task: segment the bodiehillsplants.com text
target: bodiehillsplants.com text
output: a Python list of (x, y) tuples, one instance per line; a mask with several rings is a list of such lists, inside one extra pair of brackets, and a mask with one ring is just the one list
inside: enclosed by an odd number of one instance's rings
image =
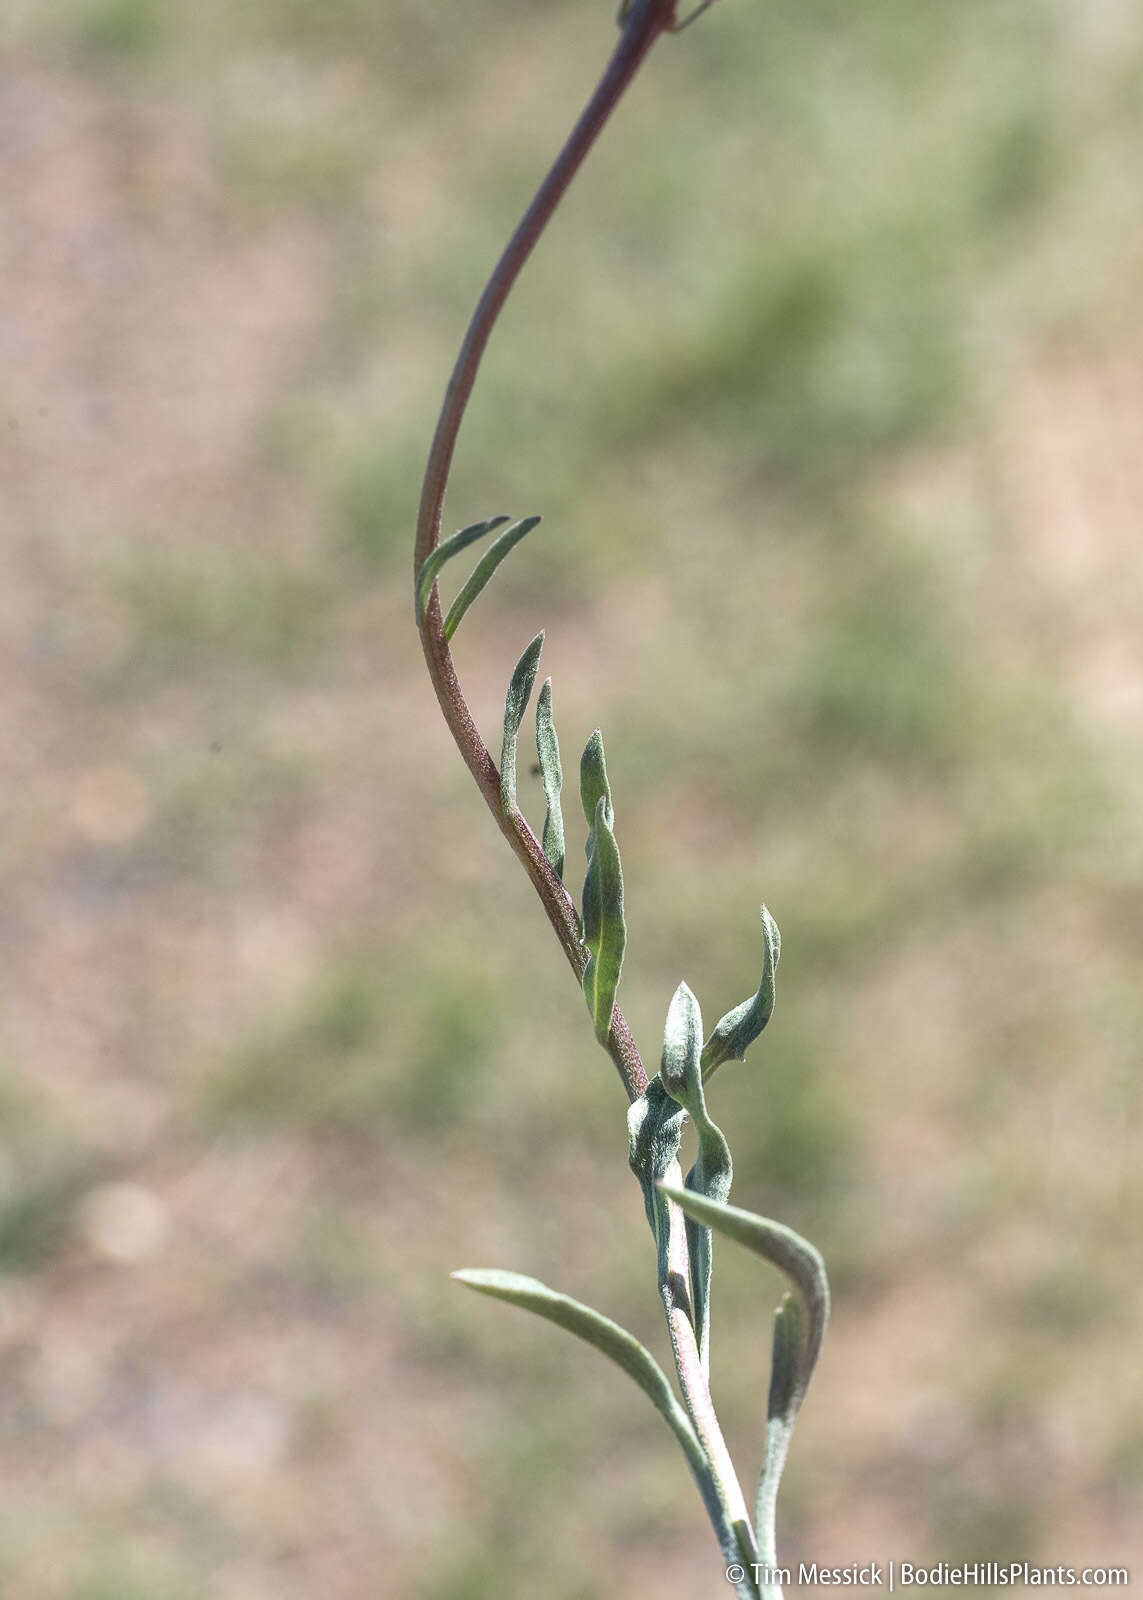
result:
[[(1079, 1587), (1126, 1586), (1130, 1581), (1127, 1567), (1039, 1567), (1026, 1562), (997, 1562), (939, 1563), (931, 1567), (894, 1559), (884, 1563), (853, 1564), (831, 1568), (814, 1563), (801, 1563), (794, 1578), (794, 1568), (752, 1564), (751, 1571), (756, 1584), (792, 1586), (886, 1587), (892, 1593), (896, 1588), (961, 1586), (968, 1587), (995, 1587), (1012, 1585)], [(736, 1565), (731, 1582), (740, 1574)]]

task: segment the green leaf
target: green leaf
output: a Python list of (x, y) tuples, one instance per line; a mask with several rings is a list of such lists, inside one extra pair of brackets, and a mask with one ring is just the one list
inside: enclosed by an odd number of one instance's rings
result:
[(542, 629), (529, 644), (514, 669), (506, 696), (500, 770), (500, 790), (502, 807), (506, 814), (514, 811), (517, 807), (516, 762), (518, 734), (534, 684), (545, 635)]
[(678, 1203), (688, 1216), (735, 1240), (782, 1271), (802, 1305), (805, 1322), (800, 1335), (795, 1398), (800, 1403), (819, 1353), (829, 1314), (829, 1292), (824, 1263), (819, 1252), (799, 1234), (781, 1224), (736, 1207), (713, 1201), (688, 1190), (681, 1190), (660, 1181), (659, 1190)]
[[(614, 818), (611, 793), (607, 777), (602, 736), (597, 729), (591, 736), (581, 758), (580, 769), (580, 792), (585, 818), (590, 829), (593, 825), (599, 800), (605, 799), (608, 824), (613, 826)], [(590, 855), (591, 842), (590, 834), (585, 848)]]
[(709, 1471), (706, 1456), (691, 1423), (676, 1398), (664, 1372), (645, 1347), (628, 1332), (602, 1314), (532, 1278), (520, 1274), (492, 1269), (471, 1269), (454, 1272), (451, 1277), (476, 1291), (521, 1307), (547, 1319), (595, 1347), (623, 1369), (648, 1396), (675, 1433), (697, 1475)]
[(507, 516), (497, 516), (469, 526), (440, 542), (423, 563), (417, 576), (415, 588), (415, 607), (417, 626), (422, 626), (432, 587), (445, 563), (470, 545), (509, 520)]
[[(686, 1177), (686, 1188), (722, 1204), (729, 1198), (733, 1174), (731, 1154), (724, 1134), (709, 1116), (704, 1095), (700, 1062), (702, 1022), (698, 1001), (685, 983), (680, 984), (668, 1009), (660, 1075), (667, 1092), (687, 1110), (695, 1123), (698, 1142), (697, 1160)], [(710, 1296), (713, 1259), (710, 1229), (688, 1217), (686, 1225), (696, 1334), (703, 1370), (709, 1373), (710, 1319)]]
[(592, 1017), (597, 1038), (606, 1047), (610, 1029), (626, 942), (622, 872), (619, 853), (611, 823), (611, 811), (608, 796), (600, 794), (588, 842), (588, 858), (583, 895), (583, 939), (589, 954), (583, 977), (584, 994)]
[(443, 631), (446, 640), (451, 640), (469, 607), (486, 585), (500, 564), (520, 540), (541, 521), (541, 516), (531, 516), (515, 523), (504, 532), (481, 558), (454, 600), (444, 620)]
[(664, 1228), (667, 1201), (659, 1194), (658, 1186), (671, 1164), (677, 1158), (686, 1117), (685, 1111), (665, 1090), (660, 1076), (656, 1075), (643, 1093), (629, 1108), (627, 1116), (629, 1155), (629, 1164), (642, 1188), (647, 1219), (657, 1243), (665, 1245)]
[(721, 1018), (702, 1049), (702, 1069), (704, 1078), (708, 1077), (724, 1062), (730, 1059), (743, 1060), (747, 1048), (763, 1031), (771, 1017), (775, 1001), (775, 976), (780, 956), (781, 940), (778, 928), (764, 904), (761, 909), (763, 935), (763, 968), (761, 980), (757, 993)]
[(613, 830), (614, 814), (606, 770), (602, 734), (596, 729), (587, 743), (580, 762), (580, 795), (589, 830), (585, 846), (587, 861), (582, 910), (584, 943), (590, 953), (583, 979), (584, 992), (599, 1041), (606, 1046), (626, 941), (621, 864)]
[(696, 997), (685, 982), (681, 982), (671, 1000), (666, 1020), (660, 1072), (663, 1085), (672, 1098), (690, 1109), (688, 1084), (693, 1083), (698, 1072), (702, 1033), (701, 1012)]
[(780, 1305), (775, 1319), (764, 1460), (756, 1504), (756, 1525), (760, 1561), (772, 1565), (775, 1560), (775, 1516), (778, 1488), (795, 1420), (819, 1354), (829, 1315), (829, 1290), (824, 1264), (818, 1251), (796, 1232), (768, 1219), (660, 1182), (659, 1192), (679, 1204), (688, 1216), (734, 1239), (781, 1270), (790, 1282), (793, 1293)]
[(799, 1351), (803, 1338), (804, 1315), (799, 1300), (788, 1295), (775, 1313), (772, 1350), (772, 1363), (764, 1451), (755, 1504), (755, 1516), (760, 1562), (776, 1565), (776, 1519), (778, 1491), (789, 1449), (799, 1403), (796, 1391)]
[(772, 1367), (767, 1409), (768, 1418), (793, 1418), (799, 1402), (799, 1354), (803, 1338), (803, 1315), (801, 1303), (794, 1295), (786, 1295), (775, 1314)]
[(537, 703), (536, 726), (537, 747), (541, 776), (547, 806), (542, 839), (542, 848), (557, 875), (562, 881), (565, 858), (565, 842), (561, 798), (563, 777), (559, 748), (552, 715), (552, 681), (549, 677), (543, 685)]
[[(466, 1286), (542, 1316), (587, 1342), (621, 1367), (649, 1397), (679, 1441), (717, 1533), (727, 1564), (741, 1563), (745, 1554), (708, 1458), (691, 1421), (677, 1399), (662, 1369), (642, 1344), (620, 1326), (598, 1312), (532, 1278), (515, 1273), (492, 1269), (470, 1269), (454, 1272), (451, 1277)], [(743, 1600), (754, 1600), (758, 1592), (747, 1575), (734, 1589)]]

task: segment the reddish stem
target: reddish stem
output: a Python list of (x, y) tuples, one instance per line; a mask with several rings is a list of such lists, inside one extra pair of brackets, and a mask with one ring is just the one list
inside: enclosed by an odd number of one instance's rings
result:
[[(658, 36), (674, 25), (675, 0), (635, 0), (612, 56), (592, 96), (507, 245), (486, 286), (470, 322), (449, 381), (427, 463), (419, 510), (414, 560), (415, 576), (439, 541), (443, 503), (458, 433), (489, 336), (514, 282), (583, 161)], [(443, 629), (439, 598), (434, 586), (420, 632), (430, 676), (445, 720), (494, 818), (528, 873), (577, 978), (581, 979), (586, 960), (574, 904), (518, 809), (506, 814), (501, 805), (498, 771), (479, 733), (460, 686)], [(647, 1076), (621, 1011), (615, 1008), (608, 1048), (631, 1101), (646, 1089)]]
[[(595, 91), (495, 267), (473, 315), (451, 375), (426, 468), (417, 527), (413, 581), (439, 540), (442, 508), (458, 432), (492, 328), (519, 273), (579, 167), (659, 34), (675, 27), (675, 0), (633, 0), (620, 39)], [(420, 629), (428, 668), (445, 720), (495, 820), (527, 871), (579, 981), (587, 961), (574, 904), (517, 807), (503, 808), (498, 771), (479, 734), (457, 678), (443, 629), (440, 602), (434, 585)], [(690, 1265), (684, 1221), (676, 1205), (669, 1206), (671, 1236), (661, 1291), (679, 1380), (686, 1406), (710, 1467), (714, 1489), (728, 1529), (741, 1544), (745, 1561), (758, 1558), (745, 1502), (716, 1417), (697, 1344), (690, 1298)], [(630, 1100), (635, 1101), (647, 1087), (647, 1075), (622, 1013), (616, 1006), (607, 1045)], [(672, 1176), (682, 1178), (676, 1162)]]

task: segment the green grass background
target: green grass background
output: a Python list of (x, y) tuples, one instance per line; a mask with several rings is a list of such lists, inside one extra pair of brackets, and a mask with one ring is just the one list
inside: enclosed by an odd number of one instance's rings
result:
[[(623, 1377), (556, 1331), (452, 1286), (454, 1266), (510, 1266), (586, 1298), (665, 1353), (641, 1203), (625, 1167), (624, 1099), (547, 927), (449, 743), (424, 676), (410, 611), (411, 536), (423, 459), (453, 352), (484, 276), (614, 39), (607, 7), (585, 3), (50, 0), (7, 7), (0, 25), (3, 250), (0, 649), (6, 821), (0, 841), (4, 1010), (0, 1068), (0, 1593), (15, 1600), (683, 1598), (724, 1592), (715, 1546), (671, 1436)], [(712, 1022), (757, 985), (763, 897), (784, 932), (776, 1019), (745, 1065), (722, 1069), (711, 1102), (736, 1154), (736, 1199), (807, 1232), (827, 1255), (835, 1317), (792, 1455), (781, 1524), (783, 1559), (1143, 1566), (1143, 1385), (1140, 1362), (1143, 583), (1137, 554), (1143, 486), (1143, 20), (1130, 0), (1067, 7), (1040, 0), (726, 0), (683, 37), (661, 43), (539, 249), (490, 348), (459, 450), (447, 525), (505, 512), (545, 516), (464, 622), (455, 658), (493, 749), (511, 665), (540, 625), (568, 775), (569, 879), (581, 858), (573, 772), (590, 730), (603, 727), (626, 877), (630, 939), (620, 1001), (652, 1066), (670, 993), (685, 976)], [(715, 1285), (714, 1383), (745, 1478), (757, 1469), (775, 1279), (723, 1245)], [(543, 804), (524, 764), (520, 796), (538, 828)]]

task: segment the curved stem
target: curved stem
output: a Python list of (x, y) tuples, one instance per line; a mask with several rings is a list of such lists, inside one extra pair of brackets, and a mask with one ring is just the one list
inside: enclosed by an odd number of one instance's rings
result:
[[(451, 375), (427, 463), (420, 502), (414, 558), (414, 580), (439, 541), (442, 509), (458, 433), (489, 337), (510, 290), (574, 176), (660, 33), (675, 29), (675, 0), (631, 0), (617, 46), (592, 96), (502, 254), (477, 304)], [(671, 1204), (667, 1237), (662, 1242), (660, 1286), (681, 1391), (706, 1465), (700, 1481), (727, 1560), (747, 1565), (757, 1560), (757, 1549), (745, 1502), (714, 1409), (695, 1330), (691, 1300), (689, 1254), (683, 1214)], [(503, 805), (498, 770), (474, 723), (458, 679), (444, 632), (439, 598), (434, 585), (420, 629), (427, 666), (445, 721), (497, 824), (527, 871), (577, 978), (581, 983), (587, 957), (574, 904), (516, 805)], [(631, 1102), (639, 1098), (648, 1085), (648, 1077), (619, 1007), (615, 1009), (607, 1046)], [(744, 1577), (739, 1593), (757, 1593), (752, 1578)], [(676, 1162), (671, 1176), (682, 1177)]]
[[(660, 1294), (664, 1307), (675, 1366), (687, 1410), (710, 1466), (721, 1514), (715, 1525), (727, 1563), (744, 1565), (750, 1575), (759, 1560), (758, 1547), (741, 1486), (717, 1418), (695, 1328), (691, 1286), (690, 1255), (684, 1216), (677, 1203), (667, 1200), (666, 1233), (660, 1244)], [(681, 1184), (682, 1171), (677, 1158), (666, 1171), (665, 1182)], [(757, 1593), (751, 1576), (744, 1579), (746, 1592)]]
[[(424, 476), (418, 519), (414, 559), (415, 576), (438, 543), (443, 503), (459, 430), (489, 336), (512, 286), (582, 162), (658, 36), (673, 26), (675, 0), (635, 0), (615, 49), (597, 87), (495, 267), (474, 312), (449, 381)], [(428, 670), (447, 725), (495, 820), (529, 875), (576, 977), (581, 980), (586, 960), (574, 904), (518, 810), (505, 814), (500, 801), (499, 773), (476, 727), (462, 691), (443, 630), (439, 598), (434, 587), (420, 631)], [(646, 1088), (647, 1075), (621, 1012), (616, 1008), (607, 1046), (631, 1101)]]

